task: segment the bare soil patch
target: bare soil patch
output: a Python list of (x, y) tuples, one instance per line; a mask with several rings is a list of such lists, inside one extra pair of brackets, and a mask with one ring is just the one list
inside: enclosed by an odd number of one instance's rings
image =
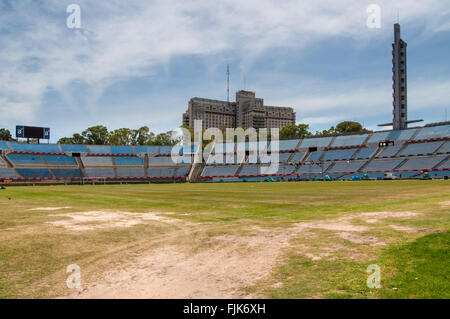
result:
[(70, 209), (73, 207), (37, 207), (39, 208), (34, 208), (28, 209), (31, 211), (53, 211), (65, 209)]
[(49, 224), (55, 226), (60, 226), (73, 231), (83, 231), (119, 227), (129, 227), (147, 222), (148, 221), (154, 221), (168, 223), (177, 223), (181, 220), (160, 216), (163, 214), (167, 215), (169, 213), (156, 213), (152, 212), (146, 213), (116, 212), (94, 211), (89, 211), (87, 212), (81, 212), (62, 214), (50, 215), (54, 217), (65, 217), (63, 219), (47, 222)]
[[(340, 217), (297, 223), (290, 227), (269, 230), (258, 227), (249, 228), (250, 235), (242, 235), (228, 234), (206, 238), (194, 248), (193, 243), (167, 244), (160, 248), (154, 249), (127, 261), (121, 267), (108, 271), (93, 284), (85, 284), (84, 290), (73, 293), (67, 297), (76, 298), (250, 298), (255, 297), (246, 294), (243, 289), (270, 275), (275, 266), (281, 262), (285, 249), (291, 248), (291, 239), (299, 239), (302, 243), (295, 246), (299, 253), (314, 261), (336, 258), (337, 252), (341, 256), (346, 255), (352, 259), (363, 259), (364, 257), (359, 250), (336, 243), (308, 243), (307, 238), (311, 238), (310, 230), (320, 229), (332, 232), (338, 237), (355, 244), (375, 246), (386, 245), (379, 239), (372, 236), (365, 236), (361, 233), (372, 230), (374, 225), (356, 225), (351, 222), (357, 219), (371, 220), (385, 218), (409, 218), (419, 214), (411, 212), (370, 212), (366, 213), (353, 213)], [(173, 223), (179, 221), (157, 213), (124, 213), (86, 212), (55, 215), (71, 218), (50, 223), (75, 230), (95, 229), (95, 227), (127, 227), (147, 221), (152, 221)], [(92, 225), (80, 225), (85, 221), (100, 223)], [(197, 229), (206, 229), (205, 224), (197, 224)], [(177, 224), (182, 227), (186, 224)]]

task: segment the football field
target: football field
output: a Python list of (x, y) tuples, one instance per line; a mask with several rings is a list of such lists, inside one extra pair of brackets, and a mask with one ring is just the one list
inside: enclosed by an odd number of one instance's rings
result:
[(446, 180), (403, 180), (397, 181), (324, 182), (296, 182), (110, 185), (11, 187), (0, 190), (0, 298), (54, 298), (59, 297), (82, 298), (450, 298), (450, 183)]

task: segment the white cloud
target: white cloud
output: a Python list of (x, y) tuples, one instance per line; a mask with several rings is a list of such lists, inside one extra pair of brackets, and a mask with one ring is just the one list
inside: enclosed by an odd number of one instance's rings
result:
[[(309, 44), (339, 36), (352, 37), (357, 45), (378, 36), (391, 36), (391, 27), (380, 33), (370, 32), (365, 25), (367, 3), (356, 0), (331, 0), (310, 2), (295, 0), (276, 1), (272, 0), (221, 0), (217, 1), (201, 0), (184, 1), (168, 0), (144, 1), (76, 1), (81, 5), (82, 30), (68, 30), (65, 24), (67, 1), (54, 0), (36, 4), (31, 1), (12, 2), (13, 10), (1, 10), (0, 23), (6, 29), (0, 33), (0, 69), (1, 123), (15, 123), (21, 119), (29, 121), (46, 108), (42, 104), (44, 93), (50, 88), (58, 92), (69, 107), (74, 94), (69, 87), (75, 81), (80, 81), (90, 87), (84, 105), (79, 106), (81, 112), (94, 115), (105, 111), (98, 102), (105, 88), (123, 78), (152, 74), (152, 67), (166, 64), (170, 57), (180, 55), (208, 55), (231, 50), (237, 53), (243, 60), (242, 69), (246, 68), (259, 53), (279, 47), (294, 47), (306, 53)], [(392, 4), (390, 0), (377, 1), (382, 9), (383, 23), (390, 24), (397, 7), (401, 9), (401, 20), (411, 25), (421, 25), (433, 31), (448, 30), (448, 10), (444, 1), (430, 0), (421, 2), (402, 0)], [(349, 95), (344, 92), (327, 97), (314, 97), (292, 98), (290, 105), (299, 105), (301, 112), (313, 115), (316, 110), (324, 111), (346, 106), (351, 110), (362, 110), (376, 113), (381, 111), (371, 109), (386, 100), (371, 91), (363, 90)], [(23, 67), (24, 62), (31, 57), (37, 61), (33, 71)]]

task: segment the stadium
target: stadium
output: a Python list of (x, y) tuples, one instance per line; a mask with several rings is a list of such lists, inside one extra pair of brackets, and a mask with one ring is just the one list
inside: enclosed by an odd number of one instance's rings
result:
[[(30, 144), (10, 142), (0, 142), (1, 155), (0, 162), (0, 180), (4, 183), (26, 183), (51, 182), (64, 183), (101, 181), (105, 182), (162, 181), (195, 182), (293, 180), (344, 180), (367, 179), (381, 180), (387, 178), (405, 179), (448, 178), (450, 166), (450, 123), (437, 123), (422, 127), (393, 131), (381, 131), (368, 134), (358, 134), (342, 136), (309, 138), (301, 140), (280, 140), (279, 145), (279, 163), (278, 172), (269, 176), (264, 174), (264, 164), (247, 163), (249, 155), (249, 144), (232, 146), (235, 156), (238, 148), (246, 149), (246, 156), (240, 164), (235, 157), (231, 163), (225, 159), (218, 166), (213, 158), (226, 155), (224, 145), (213, 145), (212, 156), (203, 163), (191, 164), (194, 150), (180, 146), (174, 151), (172, 146), (125, 146)], [(270, 153), (271, 149), (270, 144), (256, 143), (258, 154), (263, 152)], [(180, 156), (172, 158), (172, 152)]]
[[(450, 232), (450, 122), (440, 118), (418, 125), (422, 120), (408, 120), (406, 92), (406, 43), (400, 37), (400, 24), (394, 26), (393, 61), (393, 121), (378, 126), (392, 129), (360, 129), (343, 133), (309, 133), (293, 138), (277, 138), (278, 131), (266, 140), (253, 140), (249, 134), (241, 139), (206, 138), (199, 140), (184, 136), (176, 143), (70, 143), (66, 137), (50, 144), (50, 128), (16, 125), (16, 139), (10, 137), (0, 141), (0, 299), (390, 299), (450, 299)], [(272, 105), (289, 105), (279, 96), (280, 103), (266, 104), (251, 91), (238, 90), (236, 102), (229, 102), (229, 69), (227, 65), (227, 101), (195, 97), (190, 99), (187, 112), (182, 113), (183, 124), (188, 126), (205, 117), (208, 129), (228, 123), (234, 129), (259, 129), (296, 127), (297, 109)], [(66, 110), (44, 110), (44, 115), (64, 118), (61, 125), (77, 127), (92, 122), (88, 115), (105, 121), (111, 111), (89, 112), (76, 105), (82, 119), (71, 122), (70, 115), (62, 115)], [(144, 121), (144, 109), (121, 106), (116, 114), (123, 128), (121, 117), (128, 113)], [(325, 108), (326, 124), (342, 117)], [(75, 34), (80, 39), (97, 40), (87, 29)], [(25, 69), (39, 72), (39, 59), (32, 60)], [(121, 40), (131, 37), (140, 24), (133, 25)], [(10, 105), (0, 108), (1, 114), (16, 112)], [(82, 64), (88, 61), (83, 52), (74, 59)], [(123, 61), (105, 59), (119, 69)], [(157, 108), (150, 110), (154, 123), (158, 120)], [(139, 88), (124, 87), (140, 95)], [(0, 104), (10, 100), (0, 95)], [(180, 304), (173, 304), (179, 315)], [(143, 26), (151, 19), (145, 15)], [(189, 311), (196, 309), (191, 302)]]

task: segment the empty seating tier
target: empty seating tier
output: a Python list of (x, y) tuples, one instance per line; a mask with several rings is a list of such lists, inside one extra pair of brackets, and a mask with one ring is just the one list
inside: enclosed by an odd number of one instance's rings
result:
[(319, 138), (309, 138), (302, 140), (300, 147), (300, 148), (319, 147), (328, 147), (333, 138), (334, 137), (321, 137)]
[(431, 139), (440, 138), (450, 137), (450, 124), (445, 125), (435, 126), (429, 127), (425, 127), (421, 129), (421, 130), (414, 139), (417, 140)]
[(153, 154), (158, 154), (159, 152), (159, 146), (135, 146), (134, 148), (135, 154), (140, 154), (144, 153)]
[(439, 154), (450, 154), (450, 141), (446, 141), (448, 142), (444, 142), (445, 144), (442, 148), (438, 149), (436, 153)]
[(237, 171), (239, 167), (238, 165), (231, 165), (227, 166), (207, 167), (203, 170), (202, 176), (235, 176)]
[(404, 149), (403, 149), (399, 155), (400, 156), (409, 156), (426, 155), (430, 155), (434, 153), (439, 147), (441, 147), (444, 142), (439, 141), (439, 142), (418, 143), (414, 143), (407, 145), (408, 146)]
[(352, 149), (347, 149), (333, 150), (327, 150), (323, 158), (324, 161), (349, 160), (350, 160), (357, 150), (356, 148)]
[(42, 157), (44, 161), (47, 165), (54, 166), (76, 166), (78, 165), (75, 159), (75, 158), (67, 156), (61, 155), (52, 156), (50, 155), (43, 155)]
[(445, 159), (444, 157), (429, 157), (425, 158), (416, 158), (410, 159), (403, 165), (398, 169), (400, 170), (413, 170), (430, 169), (434, 168), (434, 167)]
[(356, 155), (355, 159), (369, 159), (373, 154), (376, 150), (378, 148), (372, 147), (370, 148), (364, 148), (360, 149), (359, 153)]
[(18, 165), (23, 166), (23, 165), (34, 166), (39, 165), (43, 167), (44, 163), (42, 160), (40, 155), (17, 154), (16, 154), (7, 154), (6, 156), (10, 162), (14, 164), (14, 165)]
[(364, 171), (389, 171), (394, 170), (401, 162), (402, 164), (403, 159), (394, 159), (390, 160), (374, 160), (369, 163), (363, 170)]
[(350, 172), (355, 172), (359, 170), (365, 163), (366, 162), (337, 162), (339, 163), (335, 163), (333, 167), (330, 168), (327, 172), (331, 173)]
[(361, 134), (359, 135), (337, 136), (332, 145), (332, 147), (352, 146), (359, 145), (363, 144), (366, 139), (367, 139), (368, 135), (366, 134)]
[(94, 154), (111, 154), (112, 152), (111, 146), (97, 145), (88, 145), (89, 153)]
[(12, 147), (13, 151), (22, 152), (26, 152), (45, 153), (61, 153), (61, 151), (58, 146), (57, 144), (31, 144), (21, 143), (9, 142), (10, 146)]
[(114, 164), (117, 166), (143, 166), (144, 163), (142, 158), (138, 157), (114, 157)]
[(62, 150), (62, 152), (66, 152), (83, 153), (88, 153), (88, 150), (86, 145), (65, 145), (61, 144), (60, 146)]
[(88, 167), (89, 166), (113, 166), (112, 157), (106, 156), (88, 156), (84, 157), (81, 157), (82, 163), (83, 161), (84, 166)]
[(399, 152), (402, 147), (402, 145), (396, 145), (394, 146), (390, 146), (383, 148), (383, 150), (375, 157), (380, 158), (386, 158), (393, 157)]

